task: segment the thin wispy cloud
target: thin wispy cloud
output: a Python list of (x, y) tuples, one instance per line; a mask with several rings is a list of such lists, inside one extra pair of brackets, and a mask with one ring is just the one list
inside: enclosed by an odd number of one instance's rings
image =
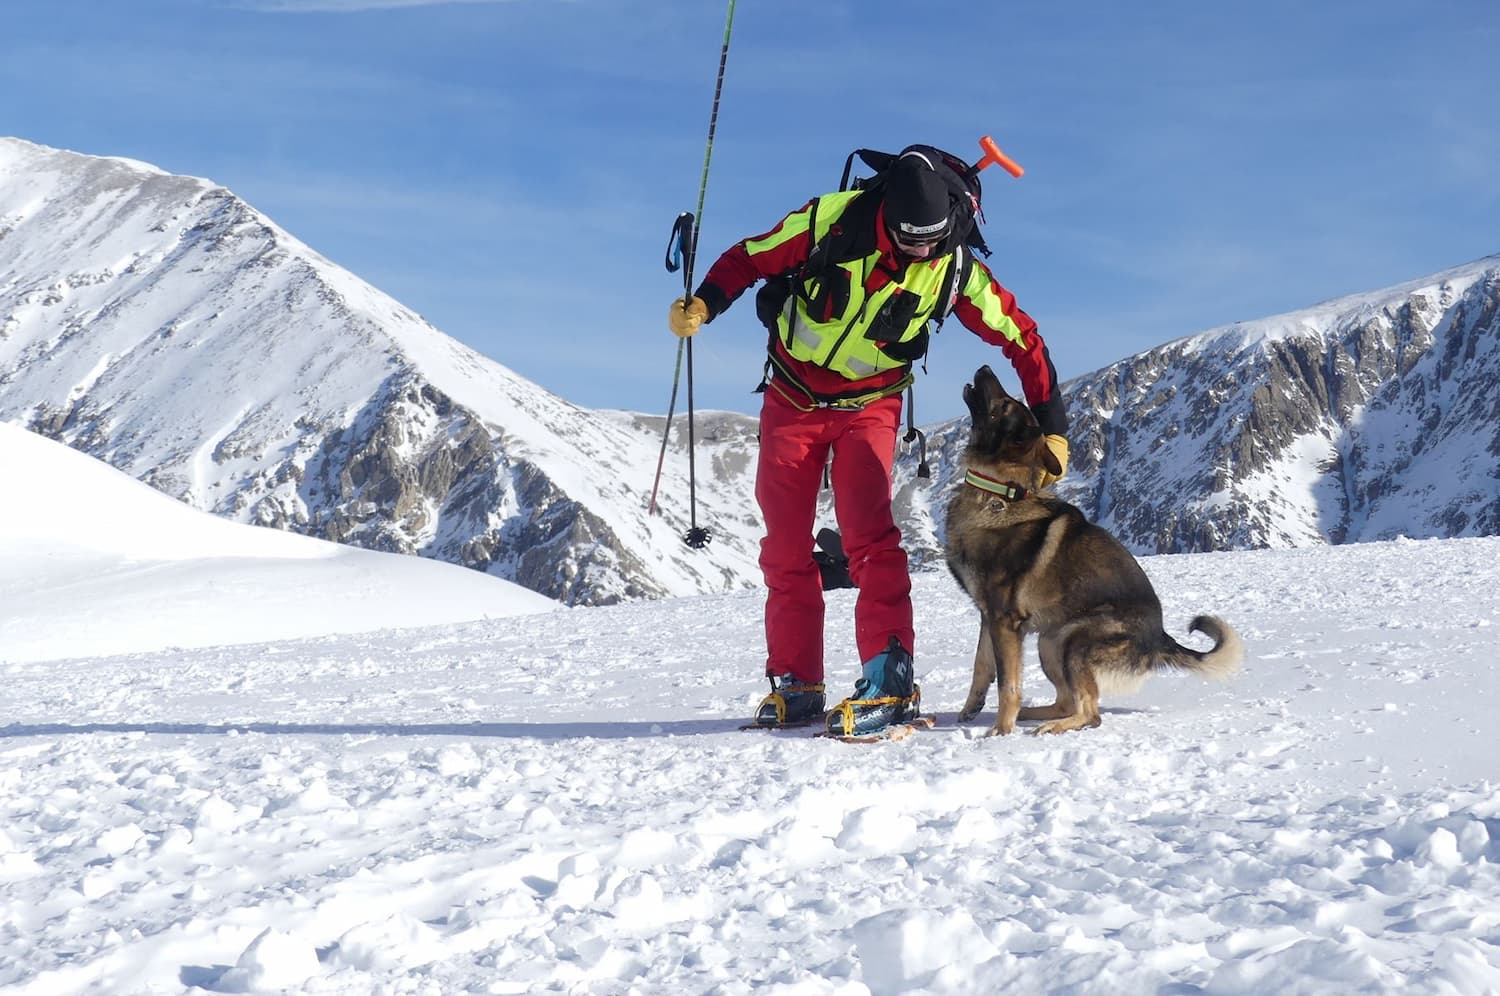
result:
[(470, 4), (500, 4), (518, 2), (518, 0), (244, 0), (231, 6), (267, 13), (359, 13), (371, 11), (408, 8)]

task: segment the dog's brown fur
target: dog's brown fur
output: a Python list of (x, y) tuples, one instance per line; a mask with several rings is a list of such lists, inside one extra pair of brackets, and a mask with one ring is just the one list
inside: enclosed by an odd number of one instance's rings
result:
[[(994, 373), (985, 365), (963, 391), (973, 421), (963, 469), (1026, 489), (1019, 499), (1008, 499), (960, 482), (947, 510), (946, 556), (951, 571), (981, 611), (981, 626), (971, 688), (958, 719), (968, 721), (982, 710), (991, 683), (1000, 683), (999, 713), (989, 735), (1010, 733), (1018, 720), (1044, 720), (1035, 733), (1059, 733), (1100, 725), (1100, 691), (1132, 691), (1154, 670), (1178, 668), (1221, 680), (1240, 667), (1244, 651), (1236, 631), (1215, 616), (1199, 615), (1190, 626), (1214, 640), (1214, 648), (1202, 653), (1183, 646), (1164, 632), (1161, 605), (1151, 583), (1133, 556), (1106, 530), (1088, 521), (1079, 509), (1041, 489), (1042, 472), (1057, 476), (1062, 469), (1045, 443), (1036, 419), (1025, 405), (1007, 395)], [(1027, 633), (1036, 633), (1042, 671), (1056, 688), (1056, 701), (1048, 706), (1021, 708), (1022, 645)]]

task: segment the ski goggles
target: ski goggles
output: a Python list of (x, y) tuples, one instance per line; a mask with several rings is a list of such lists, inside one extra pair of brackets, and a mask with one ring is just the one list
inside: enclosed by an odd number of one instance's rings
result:
[(909, 253), (919, 253), (940, 243), (946, 235), (946, 231), (940, 232), (930, 236), (910, 236), (900, 232), (892, 230), (890, 233), (893, 244), (898, 248)]

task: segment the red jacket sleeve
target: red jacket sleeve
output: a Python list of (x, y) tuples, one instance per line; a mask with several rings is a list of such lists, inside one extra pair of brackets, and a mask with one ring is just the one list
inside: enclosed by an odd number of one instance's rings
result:
[(983, 263), (974, 260), (969, 276), (955, 303), (953, 313), (963, 325), (985, 341), (999, 347), (1017, 373), (1026, 400), (1047, 434), (1066, 435), (1068, 424), (1065, 405), (1057, 386), (1057, 375), (1045, 342), (1037, 330), (1037, 323), (1019, 307), (1013, 294), (999, 283)]
[(746, 290), (760, 280), (794, 270), (802, 266), (813, 246), (810, 229), (814, 200), (788, 215), (772, 229), (764, 234), (741, 240), (723, 253), (710, 268), (694, 294), (708, 305), (710, 321), (725, 310)]

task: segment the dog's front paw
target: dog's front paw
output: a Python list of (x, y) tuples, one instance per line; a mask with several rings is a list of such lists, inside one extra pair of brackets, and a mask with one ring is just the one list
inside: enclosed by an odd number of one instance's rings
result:
[(1002, 717), (985, 733), (985, 737), (1002, 736), (1010, 734), (1015, 729), (1015, 722), (1012, 718), (1008, 723)]
[(957, 721), (961, 723), (966, 723), (971, 721), (979, 714), (982, 709), (982, 703), (979, 705), (971, 706), (966, 704), (957, 716)]

